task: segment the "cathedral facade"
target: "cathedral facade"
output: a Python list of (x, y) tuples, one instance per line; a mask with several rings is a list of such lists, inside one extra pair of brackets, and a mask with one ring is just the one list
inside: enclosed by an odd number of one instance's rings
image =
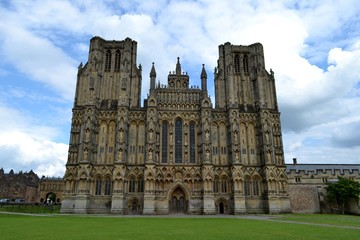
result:
[(61, 213), (164, 214), (220, 214), (275, 213), (290, 212), (290, 203), (287, 191), (287, 179), (284, 160), (280, 119), (276, 95), (274, 73), (265, 69), (264, 52), (261, 43), (244, 46), (227, 43), (219, 46), (219, 57), (214, 73), (215, 104), (212, 103), (207, 91), (207, 74), (204, 64), (199, 70), (201, 86), (197, 87), (190, 86), (189, 75), (182, 70), (179, 57), (174, 70), (169, 73), (167, 84), (157, 83), (155, 64), (150, 71), (150, 91), (141, 107), (142, 66), (137, 66), (137, 43), (129, 38), (122, 41), (108, 41), (96, 36), (90, 42), (88, 63), (79, 65), (73, 111), (69, 152), (64, 179), (65, 187), (62, 204)]

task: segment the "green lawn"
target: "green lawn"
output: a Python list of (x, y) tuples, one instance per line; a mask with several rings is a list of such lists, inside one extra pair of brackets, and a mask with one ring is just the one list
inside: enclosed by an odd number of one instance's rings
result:
[(30, 204), (17, 204), (9, 205), (11, 204), (7, 205), (0, 205), (0, 212), (10, 212), (29, 213), (37, 214), (50, 213), (60, 213), (60, 211), (61, 205), (45, 206), (47, 205), (40, 204), (36, 205)]
[(290, 221), (303, 222), (321, 224), (326, 224), (340, 226), (349, 226), (356, 227), (360, 228), (360, 216), (343, 215), (331, 214), (291, 214), (289, 215), (285, 215), (284, 217), (280, 216), (277, 219), (285, 220)]
[[(347, 220), (343, 222), (343, 216), (335, 215), (329, 221), (330, 215), (293, 215), (279, 216), (273, 215), (276, 221), (268, 220), (259, 220), (239, 218), (216, 218), (196, 217), (192, 218), (142, 217), (93, 216), (57, 215), (30, 216), (22, 215), (0, 214), (0, 232), (2, 240), (13, 239), (35, 239), (39, 240), (44, 239), (49, 239), (53, 240), (62, 239), (70, 240), (75, 239), (144, 239), (148, 240), (157, 239), (184, 239), (189, 240), (193, 239), (200, 240), (224, 239), (228, 240), (233, 239), (272, 239), (276, 240), (287, 239), (295, 240), (300, 239), (312, 240), (317, 239), (325, 240), (334, 239), (342, 239), (351, 240), (360, 239), (360, 228), (358, 216), (347, 216)], [(323, 216), (325, 224), (331, 223), (338, 225), (356, 227), (356, 229), (304, 224), (299, 224), (291, 222), (278, 222), (277, 219), (282, 221), (315, 222), (321, 223)], [(337, 222), (337, 217), (341, 219)]]

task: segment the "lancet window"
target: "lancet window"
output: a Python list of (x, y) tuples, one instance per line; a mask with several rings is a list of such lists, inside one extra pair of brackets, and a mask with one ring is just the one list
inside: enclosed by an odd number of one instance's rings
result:
[(103, 194), (107, 195), (111, 195), (111, 179), (107, 178), (105, 181), (105, 193)]
[(110, 71), (111, 69), (111, 52), (109, 49), (106, 53), (105, 60), (105, 71)]
[(240, 59), (239, 54), (236, 54), (234, 59), (235, 67), (235, 73), (240, 73)]
[(137, 183), (138, 187), (137, 185), (137, 191), (139, 192), (143, 192), (144, 190), (144, 181), (141, 176)]
[(217, 177), (216, 177), (213, 184), (213, 191), (214, 193), (218, 193), (219, 191), (219, 181)]
[(135, 192), (135, 178), (133, 177), (131, 177), (129, 181), (129, 190), (130, 194), (131, 192)]
[(161, 155), (161, 162), (163, 163), (167, 163), (168, 155), (168, 124), (165, 120), (162, 125), (162, 138)]
[(95, 195), (101, 195), (101, 192), (102, 180), (103, 179), (99, 178), (97, 179), (96, 180)]
[(193, 122), (191, 122), (189, 126), (189, 134), (190, 142), (189, 140), (190, 144), (190, 163), (195, 163), (195, 157), (196, 159), (195, 150), (195, 123)]
[(120, 59), (121, 57), (120, 52), (118, 49), (115, 54), (115, 62), (114, 71), (119, 71), (120, 69)]
[(243, 63), (244, 73), (247, 74), (249, 73), (248, 58), (247, 54), (246, 56), (245, 54), (243, 58)]
[(175, 124), (175, 163), (182, 163), (182, 134), (183, 130), (182, 121), (181, 119), (176, 119)]

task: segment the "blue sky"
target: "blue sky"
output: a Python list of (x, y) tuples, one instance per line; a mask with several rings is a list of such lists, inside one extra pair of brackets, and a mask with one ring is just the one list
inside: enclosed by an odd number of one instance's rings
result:
[(93, 0), (47, 0), (33, 1), (0, 1), (0, 165), (4, 170), (27, 171), (33, 170), (40, 176), (63, 176), (66, 164), (77, 68), (80, 62), (86, 63), (90, 37), (97, 36), (110, 40), (122, 40), (129, 37), (138, 42), (138, 63), (143, 65), (142, 98), (146, 97), (149, 87), (149, 75), (151, 63), (155, 62), (158, 81), (166, 83), (168, 72), (175, 70), (176, 58), (180, 57), (183, 70), (190, 74), (190, 84), (200, 86), (201, 64), (205, 64), (208, 76), (208, 87), (213, 100), (213, 72), (218, 56), (218, 45), (228, 42), (237, 45), (245, 45), (260, 42), (264, 45), (266, 68), (275, 72), (278, 99), (281, 113), (285, 159), (289, 164), (295, 156), (299, 163), (360, 163), (360, 0), (333, 1), (329, 0), (309, 1), (281, 0), (275, 1), (255, 0), (247, 1), (237, 0), (179, 1), (143, 0), (129, 1)]

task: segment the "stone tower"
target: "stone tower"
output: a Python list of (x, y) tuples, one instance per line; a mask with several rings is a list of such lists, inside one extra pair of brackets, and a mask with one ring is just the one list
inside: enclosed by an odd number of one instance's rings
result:
[(280, 123), (280, 115), (278, 111), (273, 72), (268, 73), (265, 68), (263, 49), (259, 43), (248, 46), (238, 46), (227, 43), (219, 46), (219, 58), (214, 78), (215, 84), (215, 108), (212, 104), (207, 89), (207, 74), (204, 64), (199, 70), (201, 87), (190, 86), (190, 77), (182, 68), (179, 57), (175, 65), (175, 70), (169, 72), (167, 84), (156, 84), (156, 71), (154, 62), (150, 71), (150, 91), (142, 106), (140, 105), (142, 76), (141, 67), (136, 65), (137, 43), (129, 38), (122, 41), (108, 41), (95, 36), (91, 41), (88, 62), (79, 68), (73, 112), (68, 161), (66, 165), (65, 188), (61, 212), (68, 213), (160, 214), (179, 213), (192, 214), (225, 214), (290, 212), (289, 198), (285, 190), (287, 182), (284, 162)]
[[(225, 44), (219, 46), (219, 53), (218, 66), (215, 70), (215, 108), (227, 112), (227, 121), (230, 139), (229, 150), (232, 160), (232, 173), (234, 184), (234, 198), (235, 212), (248, 212), (251, 205), (271, 213), (281, 212), (290, 209), (288, 195), (285, 190), (287, 178), (286, 178), (280, 122), (280, 114), (278, 110), (274, 74), (270, 69), (270, 74), (266, 71), (265, 66), (263, 47), (259, 42), (248, 46)], [(263, 200), (246, 197), (262, 191)]]

